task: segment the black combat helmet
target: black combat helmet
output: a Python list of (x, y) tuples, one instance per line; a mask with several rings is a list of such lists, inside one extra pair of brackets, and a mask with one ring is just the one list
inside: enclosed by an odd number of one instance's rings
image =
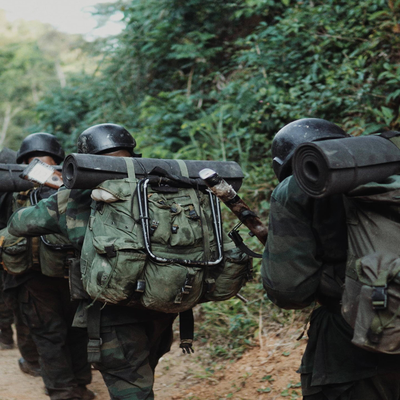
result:
[(275, 136), (272, 143), (272, 147), (273, 169), (280, 182), (292, 174), (292, 169), (291, 162), (295, 149), (302, 143), (315, 141), (325, 139), (343, 138), (348, 136), (342, 129), (333, 123), (323, 119), (311, 118), (304, 118), (292, 122), (282, 128)]
[(91, 154), (98, 154), (120, 150), (128, 150), (132, 156), (139, 156), (132, 152), (136, 145), (136, 141), (126, 129), (119, 125), (107, 123), (91, 126), (79, 135), (77, 145), (78, 153)]
[(40, 132), (28, 135), (22, 142), (20, 148), (17, 153), (17, 157), (16, 161), (19, 165), (29, 158), (34, 156), (47, 155), (51, 156), (56, 163), (61, 163), (64, 159), (65, 155), (64, 151), (61, 146), (56, 137), (48, 133)]

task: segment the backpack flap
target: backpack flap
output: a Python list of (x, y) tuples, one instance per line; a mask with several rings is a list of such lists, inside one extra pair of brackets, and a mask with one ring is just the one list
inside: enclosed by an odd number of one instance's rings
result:
[(149, 259), (146, 265), (144, 277), (145, 285), (145, 290), (141, 298), (142, 305), (153, 310), (169, 313), (174, 313), (186, 311), (198, 303), (203, 291), (203, 282), (204, 270), (200, 267), (193, 267), (185, 266), (175, 263), (159, 263), (151, 259)]

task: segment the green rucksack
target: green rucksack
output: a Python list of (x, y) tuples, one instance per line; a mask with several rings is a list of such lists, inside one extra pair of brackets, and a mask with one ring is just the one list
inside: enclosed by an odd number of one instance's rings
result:
[(399, 243), (400, 223), (400, 176), (394, 174), (383, 183), (371, 183), (358, 187), (345, 197), (348, 233), (348, 257), (344, 292), (342, 298), (342, 314), (347, 322), (355, 329), (352, 343), (367, 350), (391, 354), (400, 354), (400, 247)]
[[(81, 256), (81, 270), (83, 286), (92, 299), (107, 303), (132, 306), (140, 305), (153, 310), (168, 313), (184, 312), (200, 302), (225, 300), (234, 296), (247, 281), (251, 273), (251, 258), (237, 249), (233, 243), (222, 231), (222, 222), (218, 201), (210, 192), (192, 187), (185, 182), (175, 182), (175, 185), (165, 184), (160, 176), (152, 176), (139, 180), (135, 176), (134, 165), (131, 159), (126, 158), (128, 178), (106, 181), (97, 187), (111, 194), (118, 200), (110, 203), (93, 201), (91, 215), (85, 236)], [(182, 176), (187, 176), (184, 162), (180, 162)]]

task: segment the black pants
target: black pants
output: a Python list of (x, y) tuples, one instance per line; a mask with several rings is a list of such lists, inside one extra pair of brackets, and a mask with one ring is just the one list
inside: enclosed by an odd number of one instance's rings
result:
[(87, 361), (87, 333), (85, 329), (71, 327), (73, 318), (78, 304), (70, 301), (68, 280), (63, 278), (51, 278), (43, 275), (39, 276), (29, 280), (20, 288), (19, 295), (21, 314), (29, 328), (39, 353), (42, 377), (50, 396), (51, 400), (64, 400), (80, 397), (83, 389), (91, 380), (91, 370), (90, 365)]
[(39, 356), (35, 343), (32, 338), (29, 328), (24, 321), (22, 317), (21, 312), (18, 301), (20, 287), (16, 287), (2, 292), (2, 298), (4, 302), (4, 306), (12, 310), (13, 314), (12, 319), (14, 320), (16, 331), (18, 348), (22, 357), (28, 362), (35, 365), (38, 364)]
[(380, 375), (346, 384), (321, 386), (322, 391), (316, 394), (302, 397), (305, 400), (400, 400), (400, 373), (389, 373)]

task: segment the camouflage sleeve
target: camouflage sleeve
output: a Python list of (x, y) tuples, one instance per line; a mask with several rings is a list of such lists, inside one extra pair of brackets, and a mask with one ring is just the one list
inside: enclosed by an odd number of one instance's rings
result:
[(305, 197), (300, 201), (289, 191), (284, 192), (284, 201), (280, 201), (282, 196), (277, 196), (280, 189), (279, 185), (272, 196), (269, 223), (269, 234), (263, 257), (261, 271), (264, 287), (271, 301), (280, 307), (288, 309), (304, 308), (314, 301), (319, 284), (322, 263), (316, 259), (317, 245), (311, 225), (311, 218), (309, 214), (309, 204), (302, 204), (302, 201), (306, 201)]
[(11, 234), (19, 237), (23, 236), (27, 237), (32, 236), (37, 236), (54, 233), (63, 233), (59, 223), (59, 217), (60, 219), (57, 193), (56, 193), (46, 199), (41, 200), (37, 205), (19, 209), (10, 218), (8, 225), (8, 229)]

